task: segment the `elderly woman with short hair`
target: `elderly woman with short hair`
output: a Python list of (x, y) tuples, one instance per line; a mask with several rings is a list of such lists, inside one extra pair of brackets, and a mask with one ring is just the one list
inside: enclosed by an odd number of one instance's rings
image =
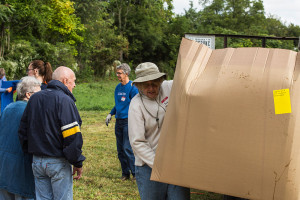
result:
[(150, 179), (157, 146), (164, 118), (168, 103), (173, 81), (165, 81), (166, 76), (165, 73), (160, 73), (157, 66), (153, 63), (147, 62), (138, 65), (135, 71), (136, 75), (136, 79), (132, 82), (138, 87), (139, 93), (132, 100), (129, 109), (129, 138), (135, 156), (136, 174), (136, 180), (140, 196), (142, 200), (155, 200), (159, 199), (180, 200), (186, 200), (190, 199), (190, 192), (189, 188), (163, 183), (152, 181)]
[(35, 198), (34, 189), (34, 179), (31, 166), (31, 156), (23, 153), (18, 136), (18, 130), (21, 118), (23, 114), (25, 108), (30, 97), (35, 93), (41, 90), (40, 88), (41, 84), (36, 78), (32, 77), (25, 77), (20, 80), (17, 86), (17, 93), (19, 101), (12, 103), (7, 106), (3, 112), (0, 117), (0, 189), (0, 199), (4, 199), (8, 200), (13, 199), (23, 199), (21, 200), (33, 199)]

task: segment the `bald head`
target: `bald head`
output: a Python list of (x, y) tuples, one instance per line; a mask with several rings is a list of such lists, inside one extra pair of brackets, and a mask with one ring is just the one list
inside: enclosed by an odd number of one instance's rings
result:
[(75, 73), (69, 68), (64, 66), (60, 66), (53, 72), (52, 77), (53, 80), (57, 80), (61, 82), (66, 86), (67, 86), (70, 91), (71, 93), (73, 89), (76, 86), (75, 81), (76, 80)]
[(53, 81), (54, 80), (58, 80), (62, 82), (62, 81), (64, 78), (68, 78), (69, 76), (74, 75), (74, 73), (70, 68), (63, 66), (58, 67), (53, 73), (52, 76)]

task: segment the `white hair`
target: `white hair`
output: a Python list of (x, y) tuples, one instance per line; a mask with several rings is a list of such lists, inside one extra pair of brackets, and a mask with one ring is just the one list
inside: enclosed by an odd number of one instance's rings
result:
[(23, 77), (17, 85), (17, 95), (19, 100), (22, 100), (26, 98), (26, 93), (29, 92), (34, 92), (36, 88), (41, 86), (41, 82), (34, 77), (30, 76), (25, 76), (27, 77)]
[(130, 66), (126, 63), (123, 63), (116, 67), (117, 71), (118, 70), (120, 69), (124, 71), (124, 73), (128, 75), (129, 77), (129, 75), (131, 71), (131, 70)]

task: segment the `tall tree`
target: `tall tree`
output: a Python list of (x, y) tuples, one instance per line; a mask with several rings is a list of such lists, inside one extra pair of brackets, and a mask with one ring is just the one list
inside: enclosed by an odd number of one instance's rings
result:
[[(3, 0), (1, 9), (7, 8), (7, 14), (1, 12), (1, 25), (5, 25), (5, 33), (7, 37), (1, 37), (1, 41), (5, 40), (9, 42), (9, 48), (5, 52), (1, 51), (3, 56), (3, 62), (12, 62), (11, 66), (17, 66), (15, 72), (18, 76), (22, 76), (25, 72), (26, 65), (33, 59), (40, 59), (42, 58), (54, 64), (67, 64), (71, 66), (76, 66), (75, 60), (70, 58), (76, 55), (76, 49), (72, 48), (75, 44), (83, 41), (82, 33), (84, 29), (79, 19), (74, 13), (75, 10), (72, 2), (68, 0), (42, 0), (38, 1), (32, 0)], [(61, 43), (65, 44), (63, 49), (61, 49)]]
[(264, 8), (262, 0), (210, 0), (212, 1), (206, 0), (200, 0), (204, 8), (200, 13), (202, 19), (203, 19), (202, 23), (202, 27), (206, 30), (205, 26), (211, 27), (212, 30), (214, 30), (218, 27), (225, 29), (239, 32), (244, 34), (248, 34), (252, 27), (260, 27), (255, 30), (265, 30), (264, 25), (265, 16), (264, 15)]
[(84, 1), (76, 0), (75, 3), (76, 13), (81, 19), (86, 29), (86, 31), (84, 35), (85, 41), (77, 46), (79, 53), (77, 57), (78, 59), (80, 68), (85, 72), (85, 74), (93, 72), (97, 75), (104, 76), (107, 70), (112, 64), (114, 60), (119, 59), (119, 52), (121, 51), (127, 56), (127, 52), (128, 42), (126, 38), (118, 34), (117, 28), (113, 23), (114, 21), (108, 13), (108, 9), (109, 3), (105, 1), (97, 0), (88, 0)]
[(126, 60), (132, 60), (135, 64), (145, 60), (150, 60), (155, 61), (163, 57), (160, 50), (163, 46), (164, 31), (167, 29), (168, 22), (170, 21), (172, 14), (172, 7), (171, 0), (127, 0), (129, 1), (114, 0), (110, 6), (111, 10), (111, 13), (115, 19), (115, 23), (118, 28), (119, 35), (123, 35), (128, 38), (129, 44), (129, 56)]
[[(111, 10), (113, 11), (112, 14), (113, 14), (115, 19), (115, 23), (118, 28), (118, 31), (121, 37), (123, 37), (127, 29), (127, 24), (129, 12), (133, 10), (133, 6), (132, 4), (133, 0), (112, 0), (110, 4), (110, 7), (114, 9)], [(119, 54), (119, 60), (122, 61), (124, 60), (123, 55), (124, 53), (122, 49), (120, 49)]]
[(5, 50), (5, 48), (9, 49), (10, 43), (10, 21), (12, 14), (13, 16), (14, 9), (10, 6), (7, 4), (0, 4), (0, 59), (3, 58)]

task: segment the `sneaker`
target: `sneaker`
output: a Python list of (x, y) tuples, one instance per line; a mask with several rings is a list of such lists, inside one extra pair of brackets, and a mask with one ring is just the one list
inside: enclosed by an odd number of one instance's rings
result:
[(131, 177), (127, 176), (122, 176), (120, 179), (123, 181), (127, 180)]

